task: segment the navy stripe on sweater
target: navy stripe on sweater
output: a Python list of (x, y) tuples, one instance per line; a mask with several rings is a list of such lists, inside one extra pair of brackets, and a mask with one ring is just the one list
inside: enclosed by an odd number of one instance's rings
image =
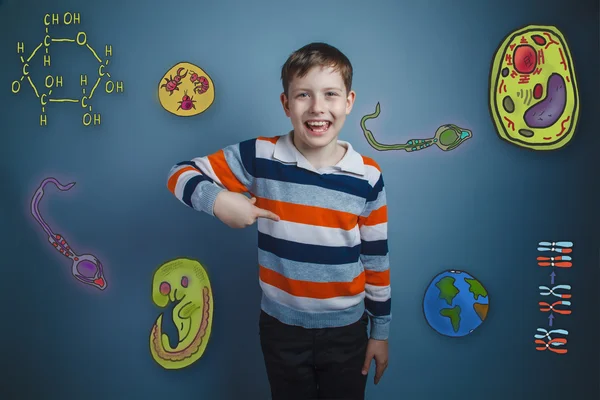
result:
[(310, 171), (298, 168), (294, 165), (286, 165), (276, 161), (259, 158), (255, 160), (255, 177), (298, 184), (308, 185), (312, 185), (331, 190), (346, 193), (367, 199), (373, 190), (366, 180), (346, 175), (334, 174), (319, 175)]

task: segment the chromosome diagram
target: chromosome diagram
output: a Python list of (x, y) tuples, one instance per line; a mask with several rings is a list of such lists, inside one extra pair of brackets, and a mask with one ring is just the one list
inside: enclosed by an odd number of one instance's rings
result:
[[(112, 55), (112, 45), (106, 45), (104, 54), (107, 59), (103, 60), (88, 42), (86, 32), (79, 31), (75, 38), (62, 38), (50, 36), (49, 27), (59, 25), (79, 25), (81, 21), (80, 13), (65, 12), (62, 16), (56, 13), (44, 15), (43, 21), (45, 28), (45, 35), (43, 39), (34, 49), (27, 58), (24, 57), (25, 51), (25, 46), (23, 42), (17, 42), (17, 53), (20, 57), (22, 65), (22, 77), (12, 82), (12, 92), (15, 94), (19, 93), (26, 80), (41, 104), (40, 126), (46, 126), (48, 121), (46, 111), (49, 103), (78, 103), (83, 110), (82, 120), (83, 126), (100, 125), (101, 121), (101, 114), (93, 112), (90, 102), (106, 76), (106, 79), (103, 86), (106, 93), (124, 93), (123, 81), (113, 81), (111, 75), (107, 70), (110, 61), (108, 57)], [(75, 43), (79, 46), (87, 48), (89, 52), (99, 63), (96, 81), (88, 93), (88, 74), (80, 74), (79, 78), (82, 94), (80, 98), (69, 98), (59, 97), (56, 92), (63, 87), (63, 75), (54, 76), (48, 73), (44, 80), (45, 93), (35, 85), (30, 73), (30, 63), (39, 52), (43, 52), (43, 67), (50, 67), (52, 63), (50, 48), (57, 43)]]
[(538, 302), (540, 311), (548, 314), (548, 326), (552, 329), (541, 328), (537, 328), (538, 334), (534, 335), (535, 338), (536, 350), (541, 351), (547, 350), (553, 353), (560, 354), (566, 354), (569, 350), (566, 348), (567, 342), (566, 336), (570, 333), (565, 329), (553, 329), (555, 317), (554, 314), (563, 316), (572, 314), (571, 305), (571, 285), (565, 284), (555, 284), (556, 276), (555, 268), (567, 269), (572, 267), (572, 259), (570, 255), (555, 255), (555, 253), (564, 254), (572, 254), (573, 243), (569, 241), (563, 241), (555, 242), (543, 241), (538, 243), (538, 251), (551, 254), (537, 257), (538, 266), (552, 269), (550, 276), (550, 286), (541, 285), (537, 288), (540, 290), (540, 296), (544, 296), (547, 300)]
[(48, 240), (53, 247), (60, 253), (72, 261), (72, 274), (78, 281), (96, 288), (102, 290), (106, 289), (107, 283), (103, 271), (103, 267), (100, 261), (93, 255), (89, 254), (77, 255), (67, 242), (63, 235), (54, 233), (50, 226), (44, 220), (39, 210), (39, 205), (44, 193), (44, 189), (47, 184), (51, 183), (57, 187), (60, 191), (68, 191), (75, 185), (75, 181), (66, 185), (61, 184), (57, 179), (50, 177), (43, 180), (32, 198), (30, 208), (33, 217), (37, 221), (48, 236)]
[(378, 117), (380, 113), (380, 104), (377, 102), (375, 112), (362, 117), (360, 124), (362, 130), (368, 143), (375, 149), (379, 151), (400, 150), (404, 150), (407, 152), (414, 152), (428, 148), (433, 145), (444, 151), (450, 151), (455, 149), (464, 142), (472, 137), (472, 132), (467, 129), (461, 128), (453, 124), (446, 124), (439, 127), (436, 131), (433, 137), (429, 138), (408, 140), (405, 144), (382, 144), (377, 141), (372, 133), (366, 126), (366, 121)]

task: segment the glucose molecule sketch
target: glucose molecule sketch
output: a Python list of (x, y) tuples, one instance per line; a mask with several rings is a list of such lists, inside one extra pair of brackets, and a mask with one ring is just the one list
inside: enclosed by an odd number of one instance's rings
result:
[[(45, 35), (43, 39), (26, 59), (24, 42), (17, 42), (17, 53), (20, 57), (22, 65), (20, 79), (14, 80), (11, 85), (12, 93), (19, 93), (24, 82), (28, 82), (41, 105), (40, 126), (46, 126), (48, 121), (46, 110), (48, 103), (79, 103), (83, 110), (82, 120), (83, 126), (100, 125), (101, 121), (101, 113), (92, 113), (92, 107), (90, 102), (104, 78), (107, 78), (103, 86), (106, 93), (124, 93), (123, 81), (111, 81), (111, 74), (106, 70), (111, 60), (107, 57), (112, 56), (112, 45), (106, 45), (104, 55), (107, 59), (103, 60), (88, 42), (86, 32), (80, 30), (74, 38), (62, 38), (54, 37), (49, 34), (49, 27), (57, 25), (78, 25), (82, 22), (80, 13), (65, 12), (62, 16), (56, 13), (45, 14), (43, 21), (45, 28)], [(38, 89), (31, 76), (29, 69), (32, 61), (38, 52), (43, 52), (42, 67), (51, 67), (51, 61), (50, 48), (56, 43), (75, 43), (79, 46), (87, 48), (99, 64), (97, 71), (98, 76), (92, 88), (88, 93), (88, 74), (80, 74), (80, 85), (82, 89), (82, 94), (80, 98), (69, 98), (59, 97), (52, 93), (63, 86), (63, 75), (45, 75), (44, 82), (45, 93)]]

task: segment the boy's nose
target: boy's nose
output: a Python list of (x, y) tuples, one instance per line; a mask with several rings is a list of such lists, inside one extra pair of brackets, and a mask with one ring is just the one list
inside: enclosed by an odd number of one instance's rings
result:
[(310, 111), (315, 113), (319, 113), (323, 111), (324, 107), (324, 103), (322, 99), (321, 100), (318, 96), (316, 97), (315, 97), (311, 104)]

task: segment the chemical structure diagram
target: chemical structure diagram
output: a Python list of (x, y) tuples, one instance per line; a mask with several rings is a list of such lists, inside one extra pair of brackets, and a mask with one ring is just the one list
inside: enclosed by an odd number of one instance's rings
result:
[[(65, 12), (62, 16), (56, 13), (45, 14), (43, 21), (45, 28), (45, 37), (26, 59), (24, 58), (25, 46), (23, 42), (17, 42), (17, 52), (22, 63), (22, 75), (19, 79), (12, 82), (12, 92), (17, 95), (26, 79), (41, 104), (40, 126), (47, 126), (46, 104), (50, 103), (79, 103), (84, 111), (82, 118), (83, 126), (100, 125), (102, 116), (98, 113), (92, 113), (92, 106), (88, 103), (93, 97), (105, 76), (108, 78), (103, 85), (106, 93), (124, 93), (123, 81), (116, 81), (110, 80), (111, 76), (105, 69), (111, 60), (107, 57), (112, 56), (112, 45), (105, 45), (105, 54), (106, 60), (102, 60), (88, 42), (86, 33), (82, 31), (78, 32), (75, 39), (69, 38), (54, 38), (49, 33), (49, 27), (57, 25), (80, 25), (82, 16), (77, 12)], [(52, 97), (52, 91), (63, 86), (63, 76), (59, 75), (55, 76), (49, 74), (45, 77), (44, 85), (47, 92), (41, 92), (34, 83), (29, 72), (30, 62), (43, 47), (43, 67), (50, 67), (51, 63), (50, 48), (53, 43), (75, 43), (80, 46), (85, 46), (99, 63), (97, 79), (91, 90), (87, 93), (88, 81), (88, 74), (80, 74), (80, 85), (82, 89), (82, 98), (64, 98)]]

